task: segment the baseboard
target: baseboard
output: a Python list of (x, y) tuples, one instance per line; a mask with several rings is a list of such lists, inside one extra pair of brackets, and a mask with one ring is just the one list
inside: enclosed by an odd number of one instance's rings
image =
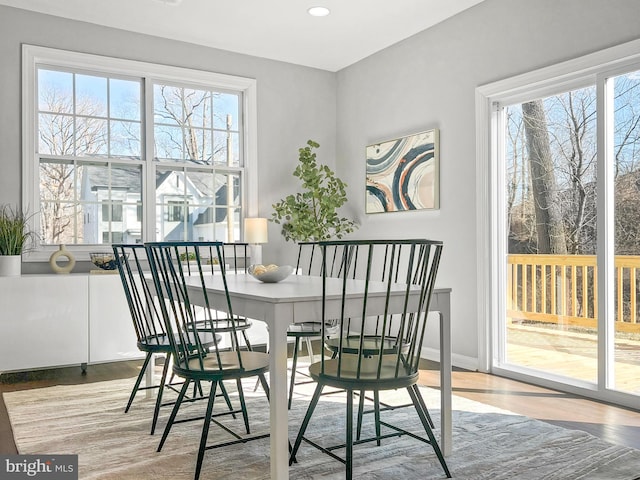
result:
[[(478, 359), (476, 358), (453, 353), (452, 356), (452, 366), (468, 370), (474, 371), (478, 371)], [(440, 354), (439, 350), (431, 348), (423, 348), (422, 351), (421, 357), (429, 360), (439, 362), (440, 358)]]

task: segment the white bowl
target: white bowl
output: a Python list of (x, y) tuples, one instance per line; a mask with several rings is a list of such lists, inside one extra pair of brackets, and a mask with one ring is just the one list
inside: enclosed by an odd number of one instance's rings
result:
[[(248, 270), (249, 274), (258, 280), (265, 283), (276, 283), (288, 277), (293, 271), (293, 267), (288, 265), (279, 266), (269, 265), (251, 265)], [(266, 268), (266, 271), (262, 270)]]

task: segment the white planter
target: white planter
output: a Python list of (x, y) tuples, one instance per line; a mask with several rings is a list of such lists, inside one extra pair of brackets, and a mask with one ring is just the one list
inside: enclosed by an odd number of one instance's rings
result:
[(0, 276), (21, 276), (21, 255), (0, 255)]

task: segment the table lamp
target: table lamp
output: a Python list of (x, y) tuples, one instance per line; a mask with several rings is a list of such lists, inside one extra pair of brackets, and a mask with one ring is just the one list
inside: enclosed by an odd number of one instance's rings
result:
[(244, 236), (245, 242), (251, 245), (251, 263), (256, 264), (262, 264), (262, 244), (268, 242), (268, 233), (267, 218), (255, 218), (245, 218), (244, 223)]

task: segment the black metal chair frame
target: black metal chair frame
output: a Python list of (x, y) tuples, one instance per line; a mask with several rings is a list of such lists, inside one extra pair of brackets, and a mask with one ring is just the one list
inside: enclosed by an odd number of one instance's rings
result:
[[(170, 339), (174, 359), (173, 372), (185, 380), (167, 423), (157, 450), (161, 451), (174, 424), (204, 419), (196, 464), (195, 479), (200, 477), (205, 450), (233, 445), (267, 437), (269, 433), (250, 435), (249, 421), (241, 383), (242, 378), (257, 376), (269, 400), (269, 389), (265, 376), (269, 366), (268, 354), (240, 348), (238, 340), (240, 329), (236, 327), (236, 321), (226, 283), (226, 265), (220, 261), (220, 272), (215, 272), (222, 277), (226, 292), (226, 303), (214, 304), (207, 294), (201, 249), (210, 249), (217, 252), (218, 258), (222, 258), (223, 243), (219, 242), (157, 242), (146, 244), (153, 280), (160, 303), (163, 320)], [(213, 413), (217, 385), (222, 386), (224, 380), (235, 380), (238, 387), (238, 392), (246, 435), (242, 436), (220, 422), (215, 418), (232, 412)], [(193, 382), (209, 382), (211, 386), (205, 416), (175, 420), (189, 386)], [(229, 334), (233, 337), (230, 348), (222, 349), (216, 342), (210, 349), (201, 344), (200, 335), (193, 335), (193, 331), (200, 331), (208, 324), (212, 336), (216, 334), (214, 315), (218, 312), (224, 312), (229, 326)], [(200, 280), (197, 290), (205, 301), (199, 303), (207, 316), (204, 322), (196, 318), (194, 306), (185, 279), (190, 276)], [(233, 436), (234, 440), (207, 446), (207, 438), (211, 423), (215, 423)], [(186, 272), (189, 268), (179, 256), (185, 248), (194, 248), (196, 273)]]
[[(291, 409), (295, 385), (310, 384), (313, 380), (295, 383), (297, 371), (298, 355), (301, 345), (301, 339), (305, 340), (308, 355), (312, 364), (314, 355), (311, 343), (313, 338), (323, 339), (322, 334), (322, 326), (320, 322), (300, 322), (289, 326), (287, 336), (294, 339), (294, 343), (292, 359), (291, 375), (289, 384), (288, 409)], [(322, 276), (323, 266), (321, 249), (318, 242), (298, 242), (299, 249), (296, 264), (296, 274)], [(340, 276), (338, 260), (340, 259), (337, 249), (334, 249), (333, 254), (328, 262), (327, 269), (329, 276), (334, 277)], [(325, 326), (327, 338), (338, 333), (337, 327), (334, 320), (330, 320)]]
[[(154, 434), (165, 387), (169, 387), (177, 391), (174, 386), (182, 383), (175, 384), (167, 381), (169, 365), (171, 364), (171, 346), (160, 315), (154, 302), (154, 297), (146, 282), (142, 281), (146, 253), (142, 244), (129, 245), (115, 244), (112, 247), (132, 319), (137, 341), (137, 346), (140, 351), (145, 352), (145, 358), (125, 408), (125, 414), (129, 411), (136, 395), (140, 391), (158, 389), (150, 434)], [(159, 385), (152, 385), (140, 386), (150, 364), (152, 357), (157, 354), (164, 354), (164, 364)]]
[[(158, 389), (150, 433), (154, 435), (161, 407), (174, 404), (172, 401), (162, 403), (164, 388), (169, 388), (179, 394), (177, 387), (184, 382), (173, 382), (173, 375), (167, 380), (169, 370), (172, 360), (172, 350), (154, 294), (144, 278), (149, 271), (145, 247), (141, 244), (113, 244), (112, 248), (133, 322), (134, 329), (136, 334), (138, 349), (146, 354), (144, 360), (125, 409), (125, 414), (129, 411), (137, 392), (154, 389)], [(164, 354), (164, 364), (159, 384), (155, 385), (140, 386), (149, 367), (153, 355)], [(204, 332), (202, 342), (205, 347), (209, 348), (218, 338)], [(220, 391), (230, 411), (234, 410), (224, 386)], [(202, 392), (198, 384), (192, 396), (187, 398), (190, 402), (198, 399), (197, 392), (202, 398)]]
[[(382, 439), (406, 435), (431, 445), (447, 477), (451, 475), (432, 429), (425, 404), (417, 384), (421, 351), (426, 330), (426, 321), (442, 249), (442, 242), (426, 240), (390, 240), (321, 242), (323, 262), (327, 262), (327, 249), (337, 245), (344, 246), (343, 266), (366, 265), (364, 298), (358, 308), (362, 313), (358, 318), (346, 316), (344, 299), (348, 275), (343, 275), (343, 297), (341, 314), (338, 320), (342, 334), (337, 340), (334, 350), (322, 349), (320, 361), (310, 366), (310, 374), (317, 385), (291, 451), (290, 464), (296, 462), (296, 454), (303, 440), (345, 465), (347, 480), (353, 477), (353, 446), (374, 441), (379, 445)], [(360, 393), (361, 403), (365, 391), (372, 391), (378, 405), (378, 391), (406, 388), (427, 436), (425, 438), (381, 420), (380, 409), (376, 408), (375, 436), (364, 439), (353, 439), (353, 393)], [(341, 389), (347, 392), (346, 417), (346, 442), (340, 445), (324, 446), (306, 437), (305, 433), (325, 386)], [(382, 277), (386, 292), (385, 313), (376, 317), (366, 315), (370, 281), (381, 280), (374, 270), (380, 267), (382, 263)], [(392, 287), (396, 289), (398, 284), (402, 286), (402, 310), (398, 313), (388, 311)], [(326, 279), (329, 275), (325, 268), (323, 276), (323, 318), (327, 319)], [(364, 253), (360, 263), (353, 257), (358, 249)], [(386, 248), (383, 259), (373, 253)], [(344, 458), (333, 451), (345, 448)], [(375, 324), (375, 336), (371, 336), (371, 324)], [(389, 428), (391, 433), (382, 433), (382, 426)]]
[[(213, 250), (209, 250), (209, 258), (201, 258), (204, 260), (200, 266), (203, 274), (215, 274), (216, 267), (224, 266), (226, 274), (230, 274), (247, 273), (248, 266), (246, 260), (248, 252), (249, 244), (241, 242), (235, 242), (233, 243), (222, 243), (219, 253), (220, 257), (213, 257)], [(208, 319), (209, 325), (202, 321), (196, 322), (196, 326), (207, 331), (212, 327), (211, 322), (216, 323), (213, 326), (218, 334), (229, 334), (232, 328), (226, 317), (218, 317)], [(195, 254), (194, 248), (213, 248), (207, 247), (201, 242), (179, 242), (174, 244), (175, 251), (189, 259), (190, 255)], [(235, 319), (235, 329), (240, 332), (247, 349), (253, 350), (246, 331), (252, 326), (252, 320), (240, 316)], [(185, 273), (188, 277), (199, 273), (196, 265), (195, 266), (191, 260), (185, 264)], [(217, 263), (212, 259), (217, 258)]]
[[(399, 343), (404, 353), (410, 347), (411, 338), (398, 338), (390, 331), (382, 332), (381, 316), (378, 316), (375, 325), (375, 330), (364, 336), (364, 342), (362, 347), (367, 355), (375, 355), (379, 348), (385, 354), (395, 354)], [(383, 249), (382, 258), (385, 268), (377, 272), (379, 280), (384, 281), (389, 276), (395, 282), (400, 281), (401, 263), (408, 254), (412, 244), (386, 244)], [(360, 441), (364, 414), (375, 413), (375, 421), (379, 424), (380, 411), (391, 411), (401, 408), (412, 407), (414, 403), (407, 403), (396, 405), (381, 402), (378, 393), (374, 392), (374, 398), (367, 397), (364, 391), (358, 394), (359, 400), (357, 419), (356, 439)], [(359, 342), (360, 336), (346, 334), (341, 341), (336, 338), (329, 338), (325, 339), (325, 345), (335, 356), (340, 348), (347, 353), (356, 353), (360, 347)], [(358, 258), (361, 254), (360, 249), (367, 246), (357, 244), (351, 246), (351, 259), (347, 268), (349, 278), (361, 278), (366, 276), (367, 272), (362, 269), (363, 264), (358, 262)], [(435, 426), (428, 410), (425, 405), (424, 413), (431, 428)], [(364, 400), (373, 401), (373, 410), (365, 410)], [(417, 270), (413, 272), (412, 282), (416, 282), (421, 271)], [(330, 259), (332, 266), (335, 262), (335, 251)], [(350, 328), (350, 319), (347, 323), (347, 328)], [(393, 274), (387, 270), (393, 269)]]

